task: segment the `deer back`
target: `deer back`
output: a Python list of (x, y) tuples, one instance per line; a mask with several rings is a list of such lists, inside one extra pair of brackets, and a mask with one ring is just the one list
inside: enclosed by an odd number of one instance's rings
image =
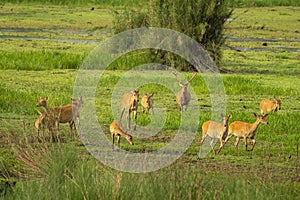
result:
[(223, 125), (220, 123), (213, 121), (207, 121), (203, 123), (202, 128), (202, 134), (207, 135), (208, 135), (213, 138), (219, 138), (222, 133), (223, 129)]
[(274, 101), (269, 99), (265, 99), (261, 101), (260, 104), (260, 109), (262, 113), (268, 113), (268, 112), (280, 110), (281, 103), (280, 100), (276, 99)]
[(235, 136), (242, 137), (254, 137), (254, 135), (260, 123), (268, 124), (268, 123), (265, 118), (269, 115), (267, 114), (263, 115), (259, 115), (255, 113), (254, 112), (254, 116), (257, 118), (255, 122), (254, 123), (250, 123), (238, 121), (236, 121), (230, 124), (229, 129), (229, 133), (233, 133)]

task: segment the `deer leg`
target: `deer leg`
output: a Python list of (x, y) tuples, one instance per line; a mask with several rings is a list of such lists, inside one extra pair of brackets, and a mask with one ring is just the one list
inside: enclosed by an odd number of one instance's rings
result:
[(50, 142), (54, 142), (53, 141), (54, 132), (52, 128), (50, 130), (49, 128), (50, 136)]
[(222, 149), (224, 148), (224, 142), (221, 136), (220, 138), (220, 146), (218, 151), (217, 152), (218, 154), (221, 150)]
[(119, 150), (120, 148), (120, 135), (117, 135), (117, 140)]
[(137, 110), (133, 111), (134, 117), (134, 129), (136, 132), (136, 123), (137, 115), (137, 111), (135, 111)]
[(75, 125), (75, 121), (73, 120), (69, 122), (70, 131), (71, 137), (72, 135), (75, 140), (75, 133), (74, 134), (73, 129), (75, 132), (76, 129)]
[(230, 139), (232, 135), (230, 134), (228, 134), (224, 142), (226, 144), (229, 139)]
[(71, 136), (72, 134), (73, 125), (72, 122), (67, 122), (69, 123), (70, 131)]
[(125, 107), (123, 107), (121, 111), (120, 117), (120, 121), (121, 121), (125, 110)]
[(188, 105), (187, 103), (185, 106), (185, 111), (187, 111)]
[(127, 129), (130, 130), (130, 115), (131, 113), (129, 109), (126, 117), (127, 123)]
[(205, 141), (206, 135), (204, 133), (200, 142), (200, 146), (202, 146), (204, 141)]
[(236, 138), (235, 147), (238, 148), (238, 146), (240, 138), (238, 137)]
[(77, 114), (76, 119), (74, 120), (75, 122), (77, 118), (77, 122), (78, 128), (79, 130), (80, 124), (80, 116), (81, 115)]
[(254, 151), (253, 150), (255, 146), (256, 142), (254, 138), (252, 138), (252, 141), (253, 145), (250, 151)]
[(244, 144), (246, 148), (246, 152), (247, 150), (247, 145), (248, 147), (247, 142), (247, 137), (245, 136), (243, 137), (244, 141)]
[(112, 150), (114, 150), (114, 134), (113, 132), (111, 136), (112, 138)]
[(211, 138), (210, 144), (211, 148), (214, 153), (215, 155), (216, 153), (213, 146), (214, 138)]

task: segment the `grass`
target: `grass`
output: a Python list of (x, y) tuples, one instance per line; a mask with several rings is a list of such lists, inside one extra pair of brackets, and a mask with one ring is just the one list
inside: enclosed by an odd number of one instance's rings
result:
[[(275, 172), (273, 168), (268, 167), (266, 163), (257, 168), (249, 168), (245, 161), (235, 159), (231, 162), (227, 160), (212, 161), (202, 162), (201, 161), (185, 162), (181, 159), (169, 167), (153, 172), (145, 174), (140, 174), (122, 173), (106, 167), (100, 164), (93, 159), (82, 159), (70, 149), (66, 148), (58, 149), (54, 150), (52, 159), (49, 164), (48, 168), (45, 168), (47, 175), (42, 181), (38, 180), (27, 182), (21, 185), (17, 185), (13, 196), (7, 196), (7, 199), (37, 199), (62, 198), (67, 199), (76, 197), (82, 199), (159, 199), (181, 199), (187, 197), (191, 199), (205, 199), (210, 198), (225, 199), (229, 197), (236, 199), (242, 198), (249, 199), (257, 198), (292, 199), (299, 193), (299, 188), (296, 183), (289, 184), (287, 183), (281, 184), (279, 183), (289, 181), (284, 178), (286, 174), (292, 172), (288, 169), (283, 167), (277, 167)], [(52, 189), (51, 193), (48, 192), (48, 188)], [(268, 170), (268, 175), (263, 174)]]
[[(139, 5), (143, 5), (148, 2), (144, 0), (143, 1), (133, 0), (122, 0), (124, 1), (118, 0), (73, 0), (69, 1), (63, 0), (65, 1), (53, 0), (42, 1), (46, 4), (49, 5), (66, 5), (70, 6), (91, 5), (112, 6), (118, 6), (122, 5), (122, 6), (126, 5), (128, 6)], [(232, 6), (239, 7), (247, 7), (256, 6), (260, 7), (267, 6), (299, 6), (299, 2), (295, 0), (241, 0), (231, 0), (230, 2)], [(4, 0), (3, 3), (13, 3), (40, 4), (41, 2), (40, 0)]]
[[(254, 152), (247, 152), (241, 140), (238, 150), (234, 148), (232, 137), (218, 156), (210, 152), (205, 158), (199, 159), (201, 124), (212, 117), (210, 94), (203, 78), (199, 75), (190, 83), (189, 90), (193, 88), (197, 96), (193, 103), (199, 106), (199, 119), (188, 118), (187, 125), (199, 122), (199, 126), (194, 139), (185, 154), (168, 167), (153, 172), (137, 174), (117, 171), (96, 160), (86, 149), (79, 140), (74, 140), (69, 134), (69, 125), (61, 125), (60, 142), (48, 143), (49, 135), (45, 136), (46, 142), (38, 141), (33, 124), (37, 114), (35, 105), (39, 96), (49, 96), (49, 106), (62, 105), (70, 102), (79, 66), (84, 58), (96, 45), (92, 44), (80, 44), (43, 40), (43, 38), (62, 38), (103, 41), (109, 37), (111, 25), (111, 15), (105, 6), (96, 6), (92, 13), (90, 4), (82, 8), (72, 6), (45, 5), (28, 4), (24, 2), (20, 4), (5, 4), (1, 9), (0, 25), (7, 28), (12, 27), (29, 29), (25, 31), (0, 32), (0, 36), (5, 35), (14, 37), (0, 39), (0, 198), (7, 199), (177, 199), (295, 199), (300, 191), (299, 178), (299, 133), (300, 127), (299, 98), (300, 94), (298, 61), (299, 57), (298, 52), (284, 51), (273, 46), (278, 45), (299, 48), (299, 43), (295, 41), (298, 36), (296, 32), (299, 21), (298, 7), (252, 8), (245, 12), (245, 8), (235, 9), (234, 20), (227, 25), (226, 35), (245, 38), (276, 39), (276, 41), (267, 41), (267, 46), (262, 45), (263, 41), (252, 40), (242, 41), (227, 40), (227, 45), (234, 48), (224, 48), (224, 64), (222, 68), (225, 73), (221, 75), (225, 87), (227, 113), (234, 115), (230, 122), (236, 121), (255, 122), (252, 112), (259, 112), (259, 103), (261, 99), (277, 97), (282, 100), (282, 110), (268, 116), (269, 125), (260, 125), (255, 138), (257, 142)], [(157, 71), (160, 76), (138, 71), (130, 73), (125, 71), (144, 62), (138, 59), (140, 52), (134, 52), (117, 61), (104, 72), (97, 86), (95, 97), (97, 120), (101, 125), (106, 136), (110, 140), (108, 128), (114, 117), (112, 106), (117, 114), (121, 110), (117, 103), (110, 101), (117, 87), (124, 89), (130, 86), (139, 88), (141, 93), (154, 92), (155, 115), (151, 116), (139, 112), (137, 122), (138, 126), (147, 126), (157, 119), (159, 106), (166, 113), (164, 127), (156, 134), (147, 138), (134, 137), (135, 146), (131, 146), (125, 139), (121, 137), (121, 148), (133, 152), (152, 152), (163, 147), (176, 136), (181, 118), (175, 101), (175, 95), (170, 88), (150, 80), (159, 80), (170, 86), (174, 80), (174, 89), (180, 88), (168, 71)], [(236, 51), (236, 47), (252, 48), (263, 47), (265, 51)], [(140, 86), (134, 86), (143, 83), (136, 78), (141, 77), (147, 83)], [(183, 72), (184, 77), (188, 79), (192, 74)], [(14, 36), (22, 37), (39, 38), (26, 40)], [(115, 70), (120, 66), (126, 66), (121, 70)], [(156, 123), (163, 121), (160, 117)]]

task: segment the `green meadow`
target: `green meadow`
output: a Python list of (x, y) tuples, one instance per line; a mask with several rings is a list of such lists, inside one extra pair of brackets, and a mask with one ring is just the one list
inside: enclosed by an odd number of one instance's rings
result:
[[(65, 105), (70, 102), (81, 65), (93, 49), (107, 40), (113, 35), (113, 11), (120, 8), (117, 1), (95, 4), (83, 1), (72, 4), (52, 2), (41, 4), (34, 1), (21, 1), (10, 3), (3, 2), (0, 7), (0, 179), (0, 198), (5, 199), (255, 199), (298, 199), (300, 192), (300, 123), (300, 96), (299, 39), (300, 7), (294, 7), (296, 2), (272, 4), (261, 6), (257, 0), (254, 7), (247, 1), (240, 1), (240, 7), (235, 9), (232, 17), (226, 24), (225, 34), (227, 38), (224, 48), (220, 77), (224, 85), (226, 113), (233, 116), (228, 123), (235, 121), (255, 122), (254, 112), (260, 113), (259, 102), (266, 98), (273, 99), (274, 96), (282, 101), (282, 108), (278, 112), (272, 113), (267, 117), (268, 125), (260, 124), (255, 137), (257, 143), (253, 151), (246, 151), (242, 139), (237, 150), (234, 146), (235, 136), (230, 139), (218, 156), (211, 152), (199, 159), (201, 132), (201, 124), (217, 114), (212, 112), (212, 100), (204, 75), (199, 73), (187, 88), (195, 93), (188, 111), (199, 109), (198, 118), (189, 118), (182, 127), (187, 129), (190, 124), (198, 124), (193, 140), (182, 156), (165, 168), (145, 173), (133, 173), (118, 171), (95, 159), (85, 147), (79, 136), (75, 138), (70, 135), (68, 124), (60, 124), (61, 130), (57, 135), (58, 141), (50, 142), (47, 129), (39, 140), (34, 125), (34, 120), (38, 117), (36, 104), (39, 96), (49, 96), (49, 106)], [(149, 83), (132, 89), (139, 89), (141, 94), (154, 92), (154, 114), (148, 115), (142, 112), (139, 104), (137, 123), (140, 128), (146, 127), (154, 121), (161, 124), (157, 117), (163, 111), (165, 115), (163, 126), (157, 134), (147, 138), (133, 137), (135, 144), (131, 145), (121, 137), (121, 148), (130, 152), (141, 153), (157, 151), (175, 138), (181, 123), (181, 114), (175, 101), (175, 93), (169, 88), (151, 80), (174, 82), (175, 88), (180, 89), (171, 70), (152, 70), (153, 74), (142, 69), (126, 74), (134, 67), (145, 63), (139, 57), (139, 52), (132, 52), (116, 61), (104, 71), (97, 84), (94, 103), (96, 117), (106, 137), (110, 141), (109, 125), (121, 109), (118, 103), (121, 99), (114, 99), (114, 93), (125, 76), (130, 80), (135, 80), (137, 76)], [(181, 72), (181, 77), (188, 80), (191, 76), (192, 72)], [(131, 7), (135, 1), (125, 1)], [(89, 105), (84, 98), (84, 106)], [(128, 87), (131, 83), (120, 87)], [(220, 145), (218, 141), (215, 150)]]

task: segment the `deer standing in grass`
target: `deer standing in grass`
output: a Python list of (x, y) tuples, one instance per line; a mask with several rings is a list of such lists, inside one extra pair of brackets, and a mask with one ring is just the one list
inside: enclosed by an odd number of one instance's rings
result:
[(265, 114), (271, 112), (271, 111), (276, 112), (276, 111), (281, 109), (281, 102), (278, 98), (277, 100), (274, 96), (274, 101), (269, 99), (265, 99), (260, 102), (260, 108), (261, 114)]
[(183, 112), (183, 108), (185, 105), (185, 111), (186, 111), (191, 97), (189, 91), (188, 93), (187, 88), (189, 84), (195, 77), (197, 73), (193, 73), (193, 74), (190, 80), (189, 80), (185, 83), (182, 82), (178, 77), (176, 73), (173, 73), (175, 76), (178, 82), (181, 87), (181, 90), (177, 93), (176, 97), (176, 101), (178, 104), (181, 112), (182, 110)]
[(38, 137), (39, 135), (40, 130), (45, 128), (46, 124), (45, 123), (45, 114), (47, 113), (44, 113), (38, 110), (37, 113), (38, 111), (39, 116), (35, 121), (35, 125), (34, 123), (37, 133)]
[(59, 131), (59, 123), (69, 123), (69, 125), (71, 133), (72, 135), (73, 129), (74, 128), (75, 128), (74, 118), (78, 117), (80, 114), (81, 106), (82, 102), (82, 98), (80, 98), (79, 103), (80, 104), (74, 103), (70, 103), (64, 106), (60, 106), (48, 107), (47, 105), (48, 97), (47, 95), (44, 99), (39, 96), (38, 99), (39, 101), (37, 105), (35, 106), (39, 107), (43, 107), (45, 111), (45, 112), (51, 119), (55, 121), (56, 130)]
[(122, 98), (122, 108), (120, 118), (120, 122), (122, 119), (122, 117), (126, 108), (127, 112), (127, 117), (126, 115), (127, 123), (127, 127), (130, 131), (130, 116), (131, 112), (133, 112), (134, 118), (134, 130), (136, 130), (136, 124), (137, 114), (139, 98), (139, 92), (138, 90), (134, 90), (129, 93), (125, 93)]
[(34, 123), (37, 132), (38, 138), (39, 136), (39, 134), (42, 129), (43, 132), (43, 136), (44, 134), (44, 129), (48, 129), (51, 135), (52, 138), (53, 136), (53, 129), (55, 125), (53, 120), (44, 112), (42, 112), (38, 110), (39, 117), (35, 120), (35, 125)]
[(78, 125), (79, 128), (80, 124), (80, 115), (82, 108), (83, 103), (82, 96), (78, 97), (80, 98), (71, 98), (72, 102), (72, 103), (66, 105), (72, 105), (73, 111), (74, 123), (76, 122)]
[(237, 148), (239, 143), (240, 138), (243, 138), (244, 140), (244, 144), (247, 151), (247, 138), (250, 138), (252, 141), (252, 147), (250, 151), (253, 151), (254, 148), (256, 143), (255, 138), (254, 140), (255, 134), (260, 123), (267, 124), (269, 124), (268, 123), (265, 118), (269, 115), (267, 114), (263, 115), (259, 115), (255, 113), (253, 113), (256, 118), (257, 118), (255, 122), (254, 123), (250, 123), (238, 121), (236, 121), (230, 124), (227, 137), (226, 136), (225, 143), (233, 136), (231, 135), (235, 135), (236, 137), (235, 147)]
[(110, 125), (110, 131), (112, 139), (112, 148), (114, 151), (114, 137), (117, 136), (117, 142), (119, 149), (120, 147), (120, 138), (121, 136), (125, 137), (126, 140), (132, 145), (134, 145), (134, 143), (131, 135), (128, 134), (121, 129), (121, 125), (119, 121), (114, 120)]
[[(211, 148), (214, 153), (215, 154), (219, 153), (224, 147), (225, 143), (224, 144), (224, 139), (226, 138), (228, 130), (228, 122), (232, 115), (225, 116), (222, 114), (221, 113), (221, 117), (223, 120), (223, 124), (213, 121), (207, 121), (203, 123), (202, 128), (202, 138), (200, 142), (200, 146), (202, 147), (203, 143), (204, 142), (206, 137), (209, 136), (211, 139), (210, 144)], [(213, 144), (215, 139), (219, 139), (220, 141), (220, 146), (218, 151), (216, 152), (214, 149)]]
[(142, 112), (145, 112), (146, 110), (146, 113), (149, 113), (150, 108), (152, 110), (152, 114), (154, 113), (153, 108), (153, 100), (152, 98), (154, 94), (152, 93), (150, 94), (144, 94), (144, 97), (143, 95), (141, 103), (142, 105)]

